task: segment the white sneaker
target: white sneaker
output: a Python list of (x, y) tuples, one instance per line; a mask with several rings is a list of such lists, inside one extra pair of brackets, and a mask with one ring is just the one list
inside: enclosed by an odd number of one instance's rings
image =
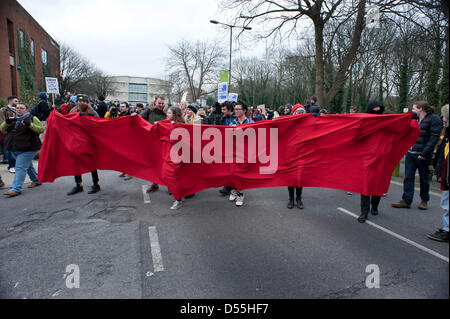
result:
[(240, 196), (239, 194), (236, 200), (236, 206), (239, 207), (243, 205), (244, 203), (244, 194), (240, 194)]
[(231, 201), (235, 201), (237, 198), (239, 194), (238, 193), (235, 189), (232, 189), (230, 194), (229, 199)]
[(11, 167), (9, 170), (9, 172), (15, 174), (15, 167)]
[(183, 205), (182, 201), (179, 201), (175, 200), (173, 204), (170, 208), (172, 210), (176, 210), (182, 207)]

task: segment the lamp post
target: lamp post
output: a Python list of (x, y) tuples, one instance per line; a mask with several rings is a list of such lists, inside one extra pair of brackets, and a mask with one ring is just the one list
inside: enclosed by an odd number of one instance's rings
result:
[(228, 85), (228, 89), (230, 89), (231, 81), (231, 65), (232, 47), (232, 32), (233, 28), (241, 28), (245, 30), (250, 30), (253, 28), (246, 26), (240, 26), (232, 25), (224, 23), (214, 20), (210, 20), (210, 23), (215, 24), (221, 24), (226, 26), (230, 28), (230, 45), (229, 64), (229, 74)]

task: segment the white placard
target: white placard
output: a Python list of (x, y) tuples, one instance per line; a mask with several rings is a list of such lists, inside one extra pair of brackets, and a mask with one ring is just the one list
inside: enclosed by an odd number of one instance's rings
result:
[(228, 96), (228, 101), (235, 102), (237, 102), (238, 98), (238, 94), (236, 93), (229, 93)]
[(56, 78), (49, 77), (45, 77), (46, 85), (46, 92), (49, 94), (59, 94), (59, 90), (58, 79)]
[(226, 101), (228, 97), (228, 83), (226, 82), (222, 82), (218, 84), (218, 102), (221, 103), (222, 103)]
[(202, 99), (201, 102), (201, 106), (204, 107), (206, 106), (207, 102), (207, 100)]
[(186, 102), (188, 92), (186, 92), (188, 91), (184, 92), (182, 97), (181, 102)]

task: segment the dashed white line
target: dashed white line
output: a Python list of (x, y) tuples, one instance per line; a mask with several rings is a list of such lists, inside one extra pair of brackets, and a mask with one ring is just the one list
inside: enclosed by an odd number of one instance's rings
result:
[[(439, 197), (441, 197), (441, 195), (442, 194), (438, 193), (432, 191), (429, 191), (429, 194), (432, 195)], [(394, 181), (391, 181), (392, 184), (398, 185), (403, 187), (403, 183), (398, 182)], [(419, 187), (415, 187), (415, 190), (420, 191), (420, 188)]]
[(152, 272), (157, 272), (164, 271), (164, 268), (162, 258), (161, 251), (159, 243), (157, 231), (155, 226), (151, 226), (148, 228), (149, 230), (150, 245), (151, 251), (154, 271)]
[(150, 203), (151, 203), (149, 194), (145, 191), (147, 190), (149, 186), (147, 185), (142, 185), (142, 190), (144, 201), (145, 204)]
[[(370, 221), (369, 222), (367, 219), (365, 223), (376, 228), (385, 232), (390, 235), (407, 243), (417, 248), (443, 260), (449, 263), (449, 258), (438, 253), (417, 243), (406, 238), (381, 226), (378, 225)], [(343, 208), (339, 207), (337, 209), (355, 218), (359, 217), (355, 214)]]

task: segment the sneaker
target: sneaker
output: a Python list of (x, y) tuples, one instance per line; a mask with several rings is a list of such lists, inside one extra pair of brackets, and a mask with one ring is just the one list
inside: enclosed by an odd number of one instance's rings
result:
[(148, 188), (146, 192), (149, 193), (157, 191), (159, 189), (159, 185), (154, 184), (153, 186), (152, 184), (152, 186)]
[(93, 185), (88, 192), (88, 194), (92, 194), (96, 193), (100, 191), (100, 187), (97, 183), (96, 185)]
[(180, 209), (183, 205), (182, 201), (175, 200), (173, 204), (170, 208), (171, 210), (175, 210)]
[(428, 238), (436, 241), (445, 242), (449, 242), (449, 232), (445, 231), (441, 231), (443, 232), (436, 232), (433, 234), (431, 234), (427, 235)]
[(40, 183), (32, 183), (27, 187), (29, 188), (33, 188), (43, 185)]
[(294, 199), (292, 198), (290, 199), (289, 200), (287, 207), (288, 209), (292, 209), (294, 206)]
[(128, 175), (127, 174), (124, 178), (124, 180), (128, 180), (132, 179), (132, 176)]
[(231, 201), (235, 201), (239, 195), (239, 193), (234, 189), (232, 189), (230, 194), (229, 199)]
[(118, 176), (121, 177), (125, 177), (127, 175), (124, 173), (122, 173)]
[(399, 208), (410, 208), (410, 204), (409, 204), (402, 200), (398, 201), (400, 202), (392, 203), (392, 207)]
[(352, 195), (354, 193), (350, 192), (347, 192), (347, 195)]
[(243, 193), (239, 193), (236, 199), (236, 205), (237, 207), (241, 207), (244, 203), (244, 195)]
[(300, 209), (304, 209), (304, 206), (302, 202), (301, 198), (297, 198), (296, 201), (297, 203), (297, 207)]
[(17, 196), (21, 194), (20, 192), (16, 192), (11, 190), (8, 191), (3, 194), (9, 197), (13, 197)]
[(11, 167), (9, 170), (9, 172), (15, 174), (15, 167)]
[(417, 207), (422, 210), (427, 210), (427, 202), (422, 200), (419, 206)]
[(81, 186), (75, 186), (72, 190), (67, 193), (68, 196), (73, 195), (80, 192), (83, 192), (83, 187)]

